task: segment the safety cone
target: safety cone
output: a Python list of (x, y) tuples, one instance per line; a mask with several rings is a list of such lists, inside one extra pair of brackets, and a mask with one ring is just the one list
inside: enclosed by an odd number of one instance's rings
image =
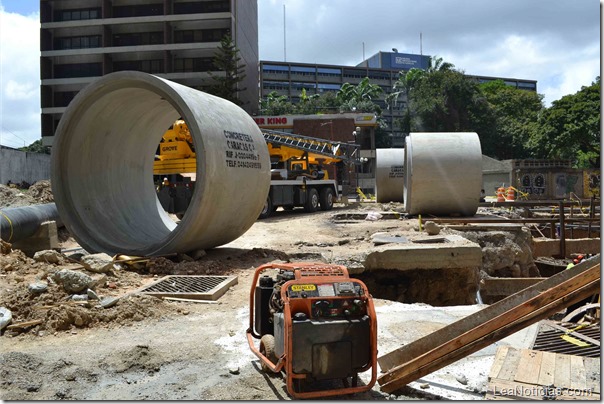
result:
[(501, 187), (497, 189), (497, 202), (505, 202), (505, 195), (504, 197), (505, 192), (505, 188)]

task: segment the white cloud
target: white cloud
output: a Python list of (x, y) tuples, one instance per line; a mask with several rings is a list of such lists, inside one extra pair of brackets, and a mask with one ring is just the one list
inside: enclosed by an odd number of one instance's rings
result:
[(8, 80), (5, 85), (4, 92), (6, 99), (11, 100), (26, 100), (38, 97), (39, 87), (30, 82), (24, 83), (18, 83), (13, 80)]
[(38, 13), (27, 16), (7, 12), (0, 6), (0, 127), (2, 138), (0, 143), (15, 147), (23, 146), (23, 143), (30, 144), (40, 138), (40, 104), (39, 75), (40, 55), (39, 48), (40, 26)]

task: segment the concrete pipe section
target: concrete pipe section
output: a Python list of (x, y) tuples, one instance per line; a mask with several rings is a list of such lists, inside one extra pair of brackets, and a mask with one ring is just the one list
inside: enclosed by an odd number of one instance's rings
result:
[(418, 214), (438, 214), (442, 215), (459, 214), (466, 216), (473, 216), (477, 211), (482, 183), (482, 157), (480, 141), (476, 133), (411, 133), (406, 140), (404, 168), (405, 174), (404, 203), (406, 212), (413, 215)]
[[(56, 204), (65, 225), (80, 245), (88, 251), (150, 256), (212, 248), (232, 241), (247, 231), (256, 220), (264, 205), (270, 187), (270, 168), (268, 150), (262, 134), (253, 119), (242, 109), (228, 101), (149, 74), (127, 71), (106, 75), (82, 90), (72, 101), (61, 119), (53, 145), (52, 170), (52, 187)], [(153, 181), (153, 163), (156, 150), (163, 133), (179, 116), (185, 120), (192, 135), (196, 153), (196, 183), (191, 202), (183, 218), (178, 225), (171, 220), (158, 201)]]
[(403, 202), (404, 198), (404, 168), (405, 150), (401, 148), (393, 148), (389, 149), (376, 149), (376, 200), (381, 203), (390, 202)]

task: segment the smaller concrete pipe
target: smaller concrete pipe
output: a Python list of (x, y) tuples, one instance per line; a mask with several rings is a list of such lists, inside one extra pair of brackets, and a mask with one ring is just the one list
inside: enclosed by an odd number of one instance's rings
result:
[[(106, 75), (81, 90), (67, 108), (59, 124), (53, 146), (51, 183), (56, 204), (65, 225), (80, 245), (88, 251), (150, 256), (212, 248), (232, 241), (248, 230), (256, 220), (264, 205), (270, 186), (270, 161), (265, 140), (254, 120), (242, 109), (229, 101), (159, 77), (139, 72), (126, 71)], [(162, 208), (157, 197), (153, 177), (154, 156), (162, 135), (180, 117), (185, 120), (191, 133), (196, 152), (196, 183), (190, 204), (184, 217), (177, 226)]]
[(390, 149), (376, 149), (376, 198), (377, 202), (403, 202), (404, 198), (404, 171), (405, 149), (401, 148), (392, 148)]
[(62, 225), (56, 205), (53, 202), (48, 204), (44, 204), (20, 207), (6, 208), (0, 210), (0, 238), (5, 241), (11, 243), (21, 240), (34, 235), (42, 223), (49, 221), (56, 221), (58, 228)]
[(461, 133), (411, 133), (406, 140), (404, 168), (405, 172), (405, 184), (404, 195), (405, 211), (412, 215), (419, 214), (439, 214), (443, 215), (458, 214), (466, 216), (473, 216), (477, 211), (482, 183), (482, 157), (480, 141), (478, 135), (472, 132)]

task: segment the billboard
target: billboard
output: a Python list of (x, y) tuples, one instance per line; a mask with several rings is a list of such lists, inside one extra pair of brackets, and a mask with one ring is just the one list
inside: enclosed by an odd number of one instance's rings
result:
[(427, 56), (413, 54), (393, 53), (389, 53), (389, 60), (390, 66), (384, 66), (384, 68), (398, 69), (402, 69), (407, 70), (413, 68), (417, 68), (424, 69), (428, 67), (428, 63), (429, 57)]

